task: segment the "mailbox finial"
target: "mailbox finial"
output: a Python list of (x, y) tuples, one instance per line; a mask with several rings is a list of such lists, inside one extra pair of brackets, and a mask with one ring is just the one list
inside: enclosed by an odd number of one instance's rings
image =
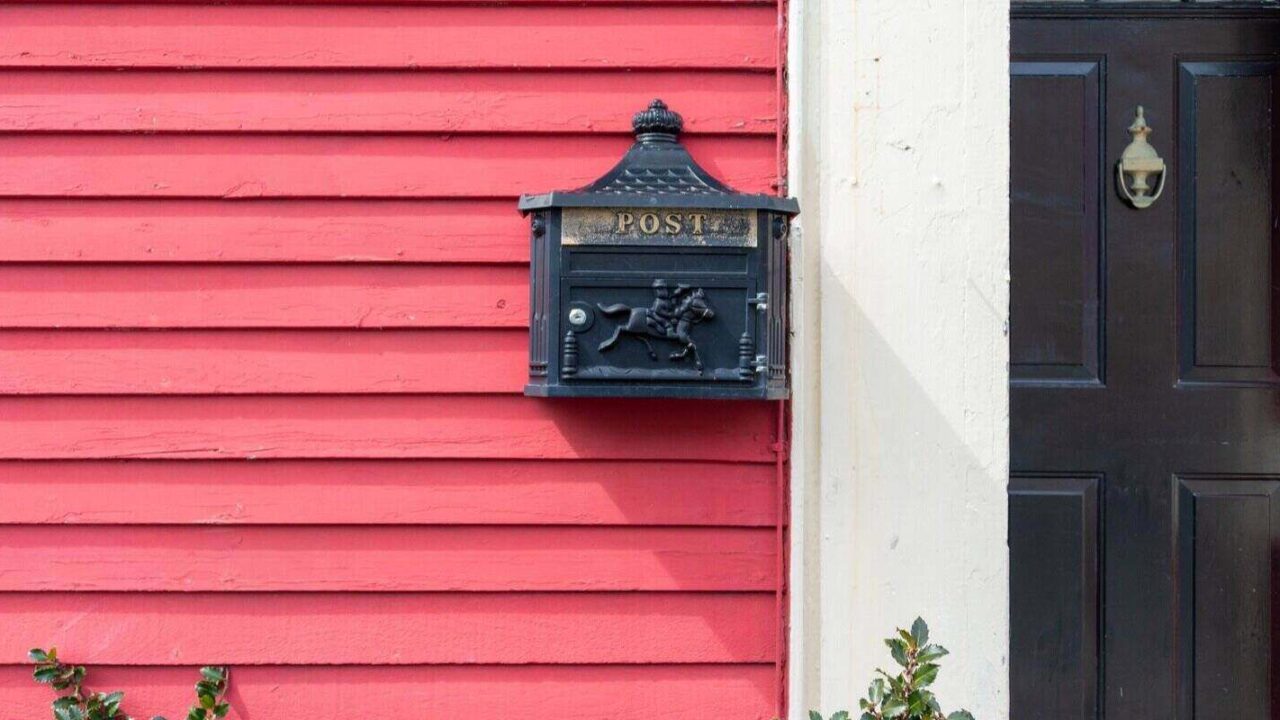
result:
[(654, 99), (646, 109), (634, 114), (632, 125), (638, 141), (643, 142), (675, 142), (683, 127), (682, 117), (677, 113), (669, 109), (667, 105), (660, 99)]

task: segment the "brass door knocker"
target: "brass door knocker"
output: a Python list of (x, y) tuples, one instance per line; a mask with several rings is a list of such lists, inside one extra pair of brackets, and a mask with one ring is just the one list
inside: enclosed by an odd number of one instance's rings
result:
[[(1153, 129), (1146, 123), (1143, 107), (1138, 105), (1134, 121), (1128, 129), (1133, 138), (1123, 152), (1117, 164), (1116, 182), (1121, 195), (1136, 209), (1145, 209), (1151, 206), (1160, 196), (1164, 188), (1167, 173), (1165, 163), (1147, 139)], [(1156, 183), (1153, 193), (1151, 185), (1152, 179)]]

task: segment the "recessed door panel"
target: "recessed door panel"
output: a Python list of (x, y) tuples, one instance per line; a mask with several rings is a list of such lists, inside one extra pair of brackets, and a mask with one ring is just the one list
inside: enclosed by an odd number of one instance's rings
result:
[(1095, 58), (1073, 60), (1016, 59), (1012, 64), (1011, 169), (1013, 188), (1011, 199), (1011, 234), (1018, 240), (1011, 245), (1012, 292), (1011, 335), (1011, 374), (1015, 382), (1098, 382), (1101, 378), (1101, 293), (1102, 231), (1099, 213), (1100, 103), (1102, 67)]
[(1280, 329), (1276, 310), (1280, 287), (1276, 267), (1280, 259), (1280, 235), (1277, 231), (1275, 205), (1277, 157), (1273, 145), (1278, 67), (1274, 62), (1240, 61), (1182, 62), (1179, 76), (1182, 207), (1179, 230), (1180, 262), (1179, 341), (1183, 380), (1206, 382), (1280, 383), (1276, 370)]

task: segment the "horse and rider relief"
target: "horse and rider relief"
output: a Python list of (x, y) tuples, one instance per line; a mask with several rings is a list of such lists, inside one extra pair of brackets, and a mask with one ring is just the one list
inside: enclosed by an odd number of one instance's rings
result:
[(599, 344), (598, 351), (607, 352), (618, 344), (624, 335), (634, 338), (644, 344), (651, 359), (658, 360), (658, 355), (650, 339), (666, 340), (681, 345), (681, 349), (670, 353), (668, 358), (674, 361), (692, 358), (700, 374), (704, 367), (691, 331), (694, 325), (711, 320), (715, 315), (703, 289), (681, 284), (671, 288), (665, 280), (657, 279), (651, 284), (655, 297), (650, 307), (632, 307), (621, 303), (606, 305), (601, 303), (596, 305), (604, 316), (625, 315), (626, 319), (618, 325), (610, 338)]

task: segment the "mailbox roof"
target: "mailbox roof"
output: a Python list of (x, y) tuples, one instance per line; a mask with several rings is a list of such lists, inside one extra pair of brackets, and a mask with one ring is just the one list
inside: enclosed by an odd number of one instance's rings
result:
[(669, 110), (661, 100), (654, 100), (647, 109), (637, 113), (633, 119), (636, 141), (615, 167), (596, 181), (580, 189), (521, 196), (518, 207), (523, 212), (558, 207), (672, 207), (726, 209), (759, 209), (794, 214), (799, 210), (797, 200), (768, 195), (740, 193), (720, 181), (696, 163), (678, 138), (683, 122), (678, 114)]

